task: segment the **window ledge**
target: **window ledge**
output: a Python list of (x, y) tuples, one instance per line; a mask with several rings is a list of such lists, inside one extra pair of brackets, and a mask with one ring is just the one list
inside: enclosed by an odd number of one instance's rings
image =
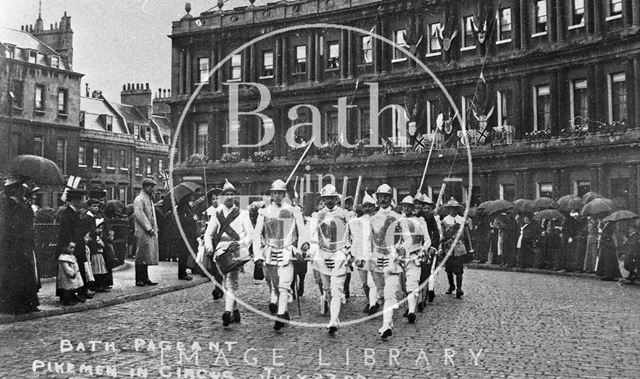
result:
[(425, 54), (425, 57), (433, 57), (440, 56), (441, 54), (441, 52), (432, 52), (434, 53), (429, 53)]
[(236, 78), (238, 79), (228, 79), (227, 82), (240, 82), (241, 80), (241, 78)]
[(463, 47), (459, 50), (462, 51), (468, 51), (476, 49), (476, 46), (474, 45), (472, 46)]
[(512, 42), (512, 39), (507, 39), (503, 40), (497, 40), (495, 44), (498, 45), (500, 45), (510, 43)]
[(585, 24), (583, 23), (580, 24), (572, 25), (568, 27), (568, 30), (573, 30), (581, 28), (584, 28), (585, 26)]
[(360, 68), (372, 67), (373, 66), (373, 62), (364, 62), (366, 63), (362, 63), (357, 66)]
[(46, 111), (45, 113), (45, 110), (34, 109), (34, 114), (39, 115), (45, 115)]
[(79, 164), (78, 167), (81, 168), (86, 168), (87, 166), (83, 164)]
[(259, 79), (272, 79), (275, 77), (272, 75), (268, 75), (264, 76), (259, 76)]
[(58, 113), (57, 116), (63, 118), (68, 118), (68, 114), (66, 113)]
[(620, 19), (622, 18), (622, 14), (617, 14), (612, 16), (606, 17), (606, 19), (604, 20), (608, 21), (617, 20), (615, 19)]
[(535, 33), (530, 36), (533, 38), (539, 37), (544, 36), (545, 36), (549, 33), (546, 31), (543, 32)]
[(130, 169), (126, 168), (120, 168), (121, 171), (127, 171)]
[(293, 72), (292, 75), (295, 76), (302, 76), (307, 74), (306, 70), (305, 72)]
[(324, 70), (327, 72), (331, 72), (340, 70), (339, 69), (339, 67), (335, 68), (328, 68)]
[(398, 58), (392, 59), (392, 63), (394, 63), (403, 62), (407, 60), (407, 58), (405, 57), (403, 58)]
[(101, 166), (92, 166), (92, 168), (96, 169), (100, 169), (103, 167)]
[(142, 177), (142, 174), (140, 174), (136, 173), (135, 176), (140, 177)]
[(114, 167), (107, 166), (106, 169), (109, 170), (116, 170), (116, 168)]

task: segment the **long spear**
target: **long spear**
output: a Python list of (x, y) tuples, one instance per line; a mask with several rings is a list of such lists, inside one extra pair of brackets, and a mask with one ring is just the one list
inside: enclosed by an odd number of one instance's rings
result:
[(303, 161), (315, 138), (315, 135), (308, 143), (308, 144), (305, 150), (298, 161), (294, 168), (285, 182), (285, 186), (290, 181), (293, 175), (296, 171), (301, 162)]
[(428, 156), (425, 165), (421, 180), (420, 185), (418, 188), (418, 192), (422, 192), (422, 187), (423, 187), (428, 167), (432, 153), (434, 148), (436, 136), (437, 131), (442, 127), (443, 123), (443, 119), (442, 114), (439, 114), (436, 121), (437, 127), (436, 131), (433, 132), (432, 141)]

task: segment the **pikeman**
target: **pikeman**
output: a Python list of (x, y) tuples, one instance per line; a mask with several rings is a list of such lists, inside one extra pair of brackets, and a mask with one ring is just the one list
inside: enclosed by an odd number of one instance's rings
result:
[(405, 256), (404, 248), (399, 243), (397, 236), (401, 234), (401, 228), (400, 221), (402, 217), (391, 208), (392, 190), (388, 184), (381, 184), (376, 191), (376, 195), (379, 209), (370, 219), (371, 229), (372, 256), (382, 273), (373, 272), (373, 276), (384, 277), (384, 304), (383, 323), (379, 331), (383, 340), (392, 335), (394, 310), (398, 308), (396, 295), (401, 289), (400, 277), (403, 271), (401, 264), (401, 257)]
[[(435, 204), (430, 197), (424, 194), (418, 193), (413, 201), (416, 206), (417, 215), (426, 221), (427, 229), (431, 242), (431, 246), (429, 250), (429, 260), (422, 262), (421, 269), (420, 284), (422, 285), (425, 281), (429, 280), (433, 270), (436, 257), (436, 253), (440, 243), (440, 229), (439, 224), (434, 214)], [(422, 291), (417, 308), (421, 313), (427, 302), (432, 302), (435, 296), (435, 292), (429, 286), (425, 286)]]
[[(450, 294), (456, 291), (456, 297), (460, 299), (463, 295), (462, 286), (463, 271), (464, 269), (463, 265), (467, 254), (471, 252), (469, 231), (465, 224), (465, 219), (458, 214), (465, 208), (452, 197), (450, 201), (445, 204), (445, 210), (449, 213), (442, 221), (443, 234), (442, 243), (443, 254), (447, 254), (453, 245), (453, 251), (445, 263), (445, 269), (449, 284), (449, 288), (445, 293)], [(456, 242), (456, 238), (459, 228), (464, 228), (460, 237)], [(454, 274), (455, 276), (455, 284), (454, 281)]]
[[(383, 300), (384, 279), (381, 274), (382, 270), (378, 268), (376, 262), (371, 257), (370, 232), (371, 234), (370, 220), (371, 216), (375, 211), (376, 202), (369, 194), (365, 192), (362, 205), (364, 213), (361, 217), (353, 218), (347, 225), (347, 240), (350, 245), (351, 253), (355, 261), (355, 265), (362, 284), (364, 293), (368, 300), (363, 313), (376, 314), (380, 308), (379, 301)], [(373, 276), (372, 272), (378, 272), (380, 275)]]
[(416, 317), (415, 313), (417, 304), (419, 297), (419, 290), (422, 262), (426, 260), (426, 256), (431, 245), (431, 241), (427, 229), (427, 225), (424, 219), (417, 216), (413, 197), (407, 196), (402, 200), (401, 204), (405, 216), (402, 221), (403, 239), (403, 247), (406, 253), (404, 261), (405, 271), (405, 286), (407, 293), (408, 312), (407, 316), (410, 324), (414, 324)]
[(275, 180), (270, 189), (272, 203), (259, 211), (253, 241), (254, 260), (259, 265), (264, 265), (264, 275), (270, 289), (270, 295), (269, 312), (276, 313), (280, 319), (275, 322), (274, 329), (279, 331), (285, 324), (282, 320), (290, 320), (288, 310), (288, 303), (292, 301), (291, 288), (294, 271), (291, 261), (294, 258), (302, 259), (301, 250), (304, 255), (309, 248), (308, 238), (302, 215), (299, 208), (283, 203), (286, 195), (286, 183), (281, 180)]
[(318, 270), (322, 278), (324, 298), (320, 301), (327, 301), (330, 305), (330, 320), (327, 327), (329, 334), (333, 335), (338, 329), (341, 305), (346, 302), (344, 287), (346, 276), (351, 257), (346, 247), (347, 242), (345, 238), (347, 223), (351, 220), (352, 216), (350, 212), (338, 206), (338, 194), (334, 185), (328, 184), (321, 191), (321, 197), (324, 203), (324, 208), (315, 215), (310, 224), (310, 228), (314, 267)]
[(248, 211), (239, 209), (235, 204), (235, 199), (238, 193), (237, 189), (226, 179), (220, 194), (222, 205), (215, 209), (208, 223), (204, 238), (205, 248), (208, 252), (213, 252), (214, 260), (221, 262), (222, 254), (232, 254), (232, 258), (226, 262), (234, 262), (234, 266), (220, 268), (225, 272), (223, 284), (226, 291), (225, 302), (225, 310), (222, 316), (223, 326), (227, 326), (231, 323), (239, 323), (241, 318), (236, 299), (238, 288), (238, 280), (239, 270), (242, 264), (242, 257), (246, 258), (250, 256), (248, 250), (253, 238), (253, 228), (249, 216)]

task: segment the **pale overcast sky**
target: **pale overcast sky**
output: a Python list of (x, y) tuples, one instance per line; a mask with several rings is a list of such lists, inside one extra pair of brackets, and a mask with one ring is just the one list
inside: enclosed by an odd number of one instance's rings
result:
[[(74, 32), (74, 55), (73, 70), (84, 74), (82, 89), (84, 95), (84, 83), (88, 83), (91, 90), (102, 90), (104, 95), (111, 100), (120, 101), (120, 91), (123, 83), (149, 83), (154, 93), (160, 88), (170, 88), (170, 65), (171, 41), (167, 36), (171, 31), (171, 21), (178, 20), (186, 13), (184, 9), (186, 1), (171, 0), (42, 0), (42, 16), (46, 30), (52, 23), (59, 22), (65, 10), (71, 18), (71, 25)], [(0, 25), (17, 29), (24, 24), (35, 24), (38, 14), (38, 0), (0, 0)], [(191, 15), (197, 16), (201, 12), (216, 6), (216, 0), (190, 0), (192, 7)]]

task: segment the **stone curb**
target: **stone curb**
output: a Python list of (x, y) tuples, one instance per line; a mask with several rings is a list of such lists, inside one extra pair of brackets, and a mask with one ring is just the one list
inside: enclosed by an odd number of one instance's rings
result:
[(553, 275), (559, 276), (578, 277), (594, 279), (600, 279), (594, 274), (587, 273), (571, 272), (557, 271), (541, 269), (531, 268), (509, 267), (497, 265), (492, 265), (476, 263), (469, 263), (464, 266), (470, 269), (478, 269), (498, 271), (504, 271), (519, 272), (536, 274)]
[(86, 311), (124, 303), (148, 298), (171, 292), (189, 288), (197, 286), (201, 284), (208, 283), (208, 281), (195, 279), (191, 281), (171, 286), (157, 288), (147, 291), (139, 293), (122, 295), (106, 300), (93, 300), (89, 302), (77, 305), (35, 312), (19, 315), (0, 315), (0, 324), (6, 324), (16, 322), (36, 319)]
[[(122, 265), (116, 267), (111, 271), (115, 272), (124, 271), (131, 269), (133, 266), (133, 264), (125, 261)], [(55, 282), (56, 281), (56, 277), (51, 277), (53, 278), (42, 278), (40, 279), (41, 283)]]

